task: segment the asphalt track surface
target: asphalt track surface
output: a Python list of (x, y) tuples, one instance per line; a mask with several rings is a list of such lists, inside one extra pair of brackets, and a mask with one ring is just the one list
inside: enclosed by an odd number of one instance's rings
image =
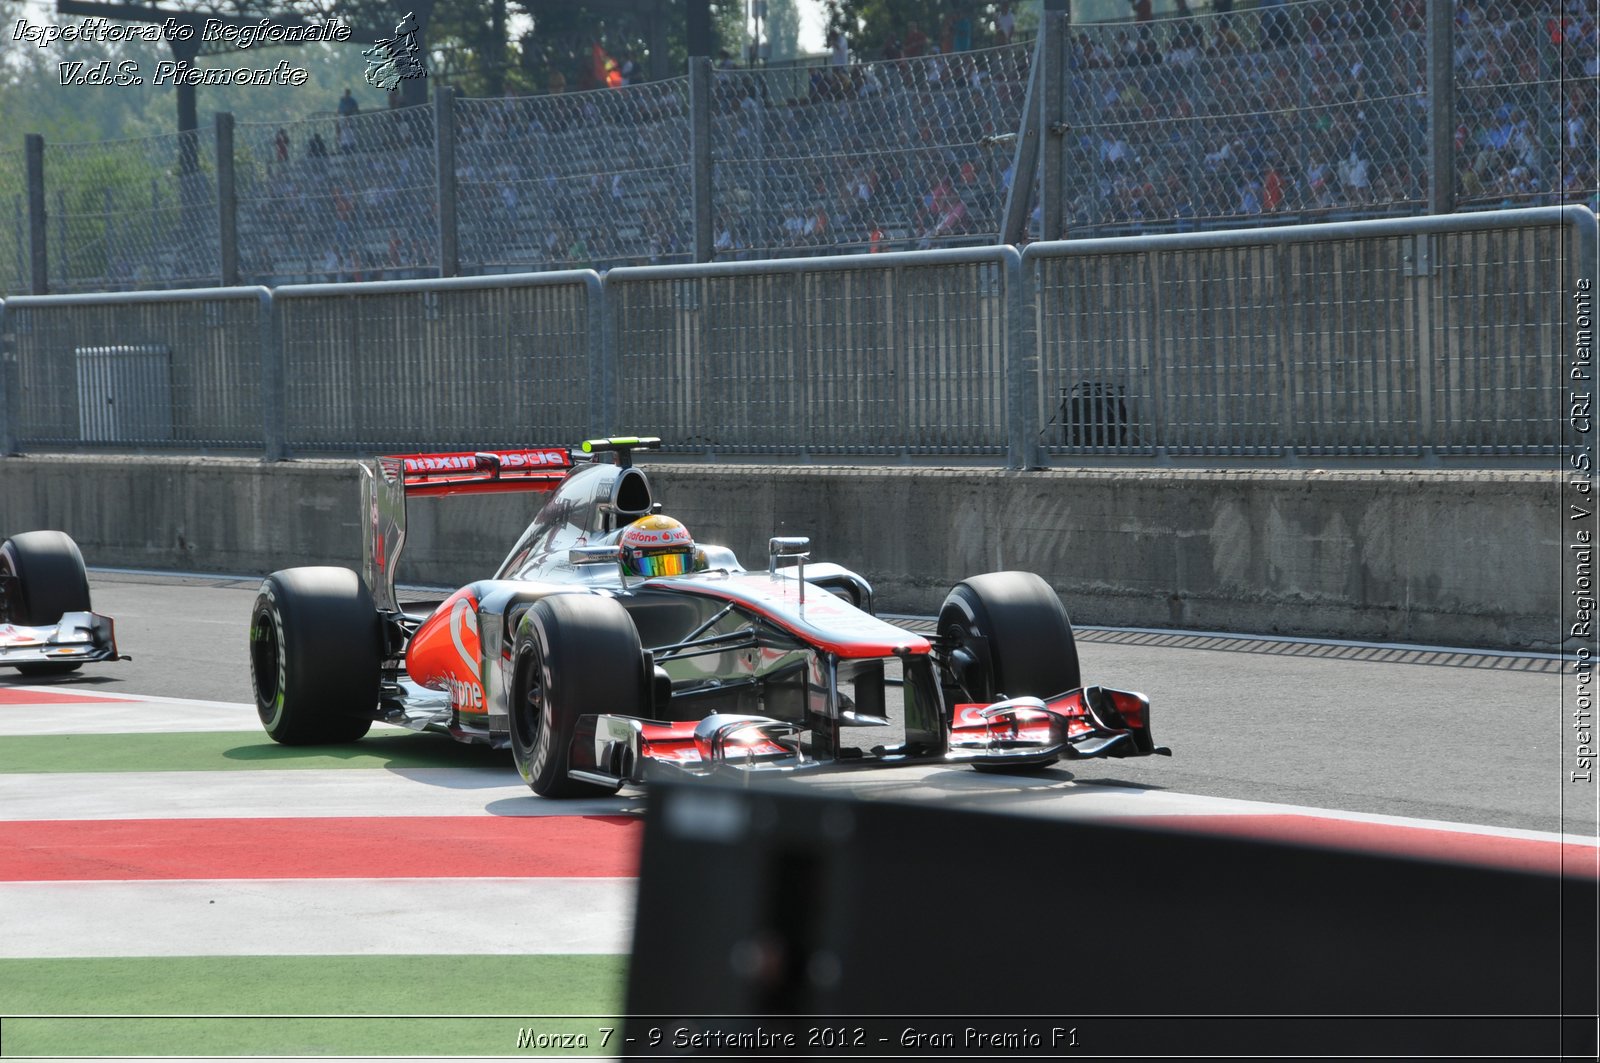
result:
[[(95, 608), (116, 618), (120, 646), (133, 660), (95, 665), (51, 683), (0, 673), (0, 1010), (6, 1059), (89, 1055), (504, 1056), (535, 1012), (541, 1028), (597, 1032), (621, 1011), (647, 794), (564, 802), (538, 799), (519, 780), (506, 753), (380, 727), (354, 746), (284, 748), (265, 739), (252, 707), (245, 630), (259, 580), (91, 571)], [(985, 775), (963, 767), (923, 766), (829, 774), (800, 782), (830, 793), (1039, 816), (1116, 819), (1567, 874), (1596, 873), (1594, 791), (1580, 804), (1563, 785), (1570, 733), (1557, 658), (1090, 628), (1079, 633), (1085, 679), (1148, 693), (1157, 737), (1175, 757), (1067, 764), (1029, 775)]]
[[(1184, 795), (1593, 838), (1598, 831), (1594, 789), (1566, 782), (1572, 732), (1562, 691), (1562, 670), (1572, 665), (1550, 656), (1290, 641), (1248, 637), (1087, 629), (1078, 633), (1084, 681), (1143, 692), (1151, 698), (1155, 739), (1173, 749), (1173, 757), (1079, 762), (1027, 777), (979, 776), (966, 769), (902, 769), (851, 773), (841, 784), (864, 794), (934, 797), (1024, 811), (1069, 799), (1141, 798), (1152, 813)], [(258, 579), (92, 571), (94, 607), (116, 618), (119, 644), (134, 660), (88, 667), (69, 682), (77, 690), (237, 703), (252, 701), (245, 636)], [(481, 765), (483, 752), (461, 748), (462, 765)]]

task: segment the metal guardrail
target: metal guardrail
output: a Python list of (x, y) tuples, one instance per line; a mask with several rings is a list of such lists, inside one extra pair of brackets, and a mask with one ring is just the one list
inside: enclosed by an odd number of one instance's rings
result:
[(1561, 447), (1565, 352), (1571, 351), (1571, 284), (1594, 273), (1594, 215), (1580, 206), (1227, 232), (1033, 244), (1022, 257), (1039, 309), (1043, 449), (1051, 455), (1292, 457), (1521, 457), (1555, 455)]
[(201, 449), (259, 449), (271, 438), (276, 414), (267, 399), (275, 354), (271, 326), (272, 292), (258, 286), (112, 294), (21, 296), (7, 299), (0, 311), (0, 440), (7, 448), (99, 446), (186, 451)]
[(590, 270), (576, 270), (491, 277), (285, 286), (273, 290), (273, 319), (279, 345), (283, 402), (282, 442), (287, 453), (317, 453), (448, 447), (515, 446), (532, 439), (565, 440), (596, 434), (601, 424), (600, 276)]
[(613, 421), (648, 425), (684, 452), (787, 455), (887, 454), (1002, 455), (1014, 412), (1005, 371), (1013, 328), (1013, 293), (1020, 256), (1009, 246), (822, 258), (613, 269), (603, 279), (617, 384)]
[(989, 458), (1019, 469), (1092, 458), (1135, 463), (1183, 458), (1430, 460), (1453, 458), (1500, 461), (1554, 456), (1575, 442), (1567, 408), (1574, 360), (1593, 348), (1592, 297), (1597, 272), (1595, 215), (1580, 206), (1297, 227), (1063, 242), (874, 255), (622, 268), (452, 279), (14, 298), (0, 305), (0, 443), (8, 454), (24, 447), (263, 451), (267, 458), (405, 448), (504, 445), (648, 427), (686, 456)]

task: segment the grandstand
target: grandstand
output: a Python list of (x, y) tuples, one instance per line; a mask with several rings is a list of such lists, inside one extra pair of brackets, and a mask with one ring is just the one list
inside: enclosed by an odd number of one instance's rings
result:
[[(233, 195), (218, 187), (217, 135), (207, 128), (187, 150), (174, 138), (42, 147), (50, 291), (414, 277), (763, 257), (852, 253), (991, 243), (1000, 238), (1019, 132), (1025, 133), (1033, 42), (981, 50), (805, 67), (712, 70), (704, 145), (694, 142), (688, 77), (593, 91), (495, 99), (437, 98), (431, 105), (344, 117), (324, 113), (281, 124), (242, 123), (233, 131)], [(1434, 126), (1448, 122), (1454, 210), (1597, 202), (1597, 30), (1594, 3), (1458, 1), (1451, 30), (1452, 99), (1431, 99), (1425, 4), (1304, 0), (1186, 17), (1071, 26), (1063, 78), (1067, 165), (1060, 187), (1032, 189), (1028, 238), (1077, 238), (1428, 213)], [(13, 193), (0, 207), (0, 294), (32, 286), (25, 149), (0, 150), (0, 178)], [(219, 202), (233, 202), (237, 275), (223, 277)], [(711, 187), (709, 218), (697, 220), (692, 193), (698, 166)], [(1040, 232), (1043, 197), (1058, 197), (1063, 232)], [(454, 149), (451, 172), (438, 172), (440, 136)], [(696, 229), (713, 234), (697, 253)]]

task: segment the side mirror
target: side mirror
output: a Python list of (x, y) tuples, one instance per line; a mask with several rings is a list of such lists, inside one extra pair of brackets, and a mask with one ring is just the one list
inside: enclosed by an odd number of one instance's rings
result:
[(804, 569), (805, 561), (809, 558), (810, 538), (803, 536), (794, 537), (773, 537), (769, 539), (769, 576), (776, 579), (779, 557), (793, 557), (797, 559), (799, 587), (799, 601), (803, 606), (805, 598), (805, 578)]

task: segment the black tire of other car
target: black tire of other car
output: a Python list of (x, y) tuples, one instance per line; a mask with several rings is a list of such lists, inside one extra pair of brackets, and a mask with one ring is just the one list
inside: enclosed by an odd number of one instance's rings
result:
[[(17, 534), (0, 545), (0, 573), (14, 576), (15, 596), (7, 601), (7, 616), (0, 619), (24, 626), (43, 626), (56, 623), (67, 612), (91, 611), (89, 586), (85, 566), (79, 549), (69, 536), (60, 531), (44, 530)], [(20, 674), (34, 676), (71, 673), (81, 667), (81, 662), (35, 662), (16, 666)]]
[(273, 573), (263, 583), (252, 612), (250, 642), (252, 680), (259, 717), (270, 738), (287, 745), (348, 743), (363, 737), (370, 728), (379, 699), (382, 661), (382, 629), (373, 601), (355, 571), (333, 567), (303, 567)]
[(1047, 698), (1081, 686), (1079, 663), (1069, 615), (1053, 589), (1040, 577), (1030, 572), (1008, 571), (972, 576), (955, 586), (941, 605), (937, 626), (938, 634), (952, 641), (951, 677), (970, 702), (991, 702), (1004, 698), (1031, 696)]
[(610, 795), (618, 789), (568, 778), (570, 746), (578, 716), (588, 713), (644, 714), (650, 707), (650, 688), (638, 631), (624, 608), (611, 598), (579, 593), (559, 593), (538, 600), (521, 621), (514, 644), (514, 681), (510, 711), (511, 746), (518, 770), (533, 791), (543, 797), (558, 798)]

